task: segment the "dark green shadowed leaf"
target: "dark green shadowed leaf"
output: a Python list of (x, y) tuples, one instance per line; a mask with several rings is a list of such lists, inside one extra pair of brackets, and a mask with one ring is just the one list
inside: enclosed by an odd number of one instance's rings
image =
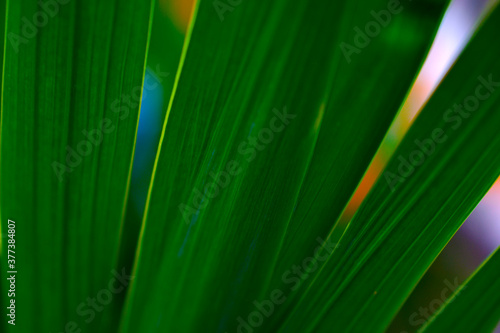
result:
[(491, 43), (499, 30), (500, 10), (496, 8), (471, 41), (421, 113), (398, 148), (381, 177), (347, 228), (331, 258), (281, 330), (285, 332), (290, 326), (305, 332), (325, 332), (335, 330), (346, 332), (382, 331), (387, 325), (426, 270), (500, 174), (500, 138), (497, 133), (500, 120), (500, 64), (497, 60), (500, 53), (500, 45)]
[[(257, 264), (255, 258), (270, 249), (277, 248), (288, 216), (293, 207), (293, 199), (315, 137), (314, 123), (318, 116), (325, 83), (324, 72), (329, 63), (329, 54), (316, 51), (331, 31), (323, 32), (316, 12), (302, 3), (298, 7), (282, 1), (262, 4), (246, 3), (237, 8), (221, 22), (210, 1), (200, 1), (197, 18), (183, 60), (183, 65), (170, 111), (149, 203), (134, 287), (124, 319), (125, 331), (160, 329), (185, 332), (193, 330), (217, 330), (218, 325), (235, 325), (227, 321), (240, 307), (230, 305), (241, 303), (242, 295), (255, 293), (251, 286), (260, 284), (243, 273)], [(205, 182), (213, 182), (210, 175), (233, 169), (233, 159), (238, 163), (238, 175), (231, 175), (217, 196), (212, 196), (208, 205), (195, 214), (178, 210), (181, 204), (192, 207), (199, 188), (204, 191)], [(255, 137), (264, 127), (273, 138), (265, 137), (266, 145), (251, 149), (248, 136)], [(270, 174), (259, 173), (270, 168), (274, 155), (289, 162)], [(290, 51), (299, 46), (308, 48), (307, 57), (295, 57)], [(310, 32), (303, 31), (299, 28), (308, 23), (320, 40), (308, 41)], [(205, 323), (193, 319), (207, 313), (207, 308), (215, 313)], [(210, 288), (215, 281), (233, 287), (217, 290)], [(289, 32), (293, 38), (278, 40), (272, 38)], [(273, 256), (266, 258), (265, 266), (270, 267), (275, 260)], [(145, 294), (152, 284), (159, 290), (153, 294)], [(302, 89), (308, 92), (309, 100), (300, 99)], [(262, 284), (266, 273), (256, 277)], [(296, 180), (285, 184), (284, 179), (289, 177)], [(181, 305), (190, 298), (189, 306)], [(300, 69), (311, 63), (307, 71)], [(258, 200), (266, 191), (266, 199)], [(140, 311), (140, 316), (129, 315)], [(276, 219), (276, 224), (268, 223)]]
[[(335, 71), (330, 78), (322, 122), (318, 124), (319, 133), (312, 158), (303, 181), (293, 214), (290, 220), (281, 253), (275, 269), (275, 277), (269, 289), (262, 297), (269, 299), (272, 290), (279, 288), (285, 291), (290, 302), (306, 288), (297, 289), (302, 283), (291, 270), (294, 265), (300, 265), (303, 260), (311, 256), (322, 241), (327, 238), (355, 190), (395, 116), (429, 48), (444, 10), (445, 2), (420, 1), (416, 2), (401, 1), (400, 5), (393, 6), (388, 1), (350, 1), (340, 17), (341, 34), (331, 42), (337, 46), (335, 56)], [(359, 53), (350, 50), (352, 46), (363, 45), (360, 30), (371, 31), (378, 26), (380, 32), (367, 38), (368, 46), (357, 48)], [(281, 321), (280, 313), (286, 313), (288, 305), (281, 305), (269, 321)], [(308, 279), (313, 275), (306, 274), (304, 279)]]
[[(87, 298), (95, 298), (100, 291), (108, 289), (114, 270), (121, 271), (116, 265), (124, 203), (126, 199), (137, 124), (151, 12), (151, 1), (126, 0), (122, 1), (58, 1), (42, 7), (37, 1), (8, 1), (5, 58), (1, 113), (1, 147), (0, 184), (2, 230), (6, 230), (8, 218), (16, 222), (16, 314), (18, 319), (15, 326), (8, 325), (8, 332), (56, 332), (81, 329), (87, 332), (99, 327), (104, 331), (113, 331), (106, 321), (117, 305), (116, 301), (96, 313), (87, 303)], [(2, 293), (2, 306), (6, 307), (7, 293)], [(4, 241), (3, 254), (8, 249)]]
[(500, 251), (498, 248), (474, 273), (440, 309), (419, 332), (431, 333), (446, 332), (467, 333), (471, 332), (484, 333), (492, 332), (500, 321), (500, 280), (498, 276), (500, 268)]

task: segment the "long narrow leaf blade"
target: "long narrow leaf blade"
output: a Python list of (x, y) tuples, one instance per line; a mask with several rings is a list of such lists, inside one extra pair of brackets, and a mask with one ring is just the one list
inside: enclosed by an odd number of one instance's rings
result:
[[(17, 0), (8, 2), (4, 75), (2, 84), (0, 193), (2, 230), (6, 231), (8, 220), (15, 221), (15, 263), (9, 269), (16, 272), (16, 326), (8, 324), (8, 332), (50, 332), (82, 329), (88, 331), (100, 326), (105, 332), (113, 329), (100, 320), (115, 308), (117, 296), (98, 311), (88, 303), (88, 298), (95, 299), (101, 290), (108, 290), (114, 277), (113, 270), (121, 271), (116, 265), (123, 209), (127, 194), (142, 85), (152, 1), (39, 1)], [(2, 296), (4, 310), (10, 303), (6, 291)], [(7, 252), (7, 242), (3, 242), (3, 253)]]
[(384, 329), (426, 270), (500, 174), (500, 138), (497, 133), (500, 120), (500, 65), (497, 60), (500, 53), (500, 45), (491, 42), (497, 35), (500, 10), (496, 8), (468, 46), (421, 113), (395, 153), (383, 174), (348, 227), (332, 256), (284, 327), (299, 327), (303, 332), (341, 330), (346, 332), (373, 331), (378, 332)]

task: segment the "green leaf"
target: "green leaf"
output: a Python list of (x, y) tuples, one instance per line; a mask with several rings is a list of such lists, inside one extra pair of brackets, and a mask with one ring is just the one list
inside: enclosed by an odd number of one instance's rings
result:
[[(491, 43), (497, 33), (500, 9), (495, 9), (465, 50), (420, 114), (391, 159), (382, 175), (352, 220), (328, 262), (281, 330), (292, 327), (303, 332), (340, 330), (344, 332), (381, 331), (386, 328), (393, 316), (433, 261), (500, 174), (500, 138), (498, 134), (500, 95), (500, 64), (498, 60), (500, 45)], [(467, 105), (458, 114), (454, 110), (454, 103)]]
[(429, 321), (419, 332), (431, 333), (434, 332), (455, 332), (459, 333), (464, 332), (492, 332), (500, 321), (500, 280), (498, 277), (498, 273), (500, 265), (500, 249), (497, 249), (473, 274), (469, 279), (460, 286), (451, 298), (433, 315)]
[[(332, 225), (339, 219), (360, 182), (395, 117), (428, 50), (444, 8), (444, 2), (417, 1), (412, 3), (402, 2), (393, 13), (390, 1), (349, 2), (339, 18), (342, 31), (333, 42), (337, 47), (336, 71), (330, 78), (323, 119), (307, 173), (301, 184), (300, 192), (284, 238), (284, 243), (275, 270), (274, 281), (264, 296), (269, 297), (271, 290), (278, 287), (289, 288), (283, 285), (284, 275), (296, 264), (313, 254), (315, 248), (332, 233)], [(369, 31), (380, 20), (385, 21), (379, 34), (370, 39), (370, 44), (348, 58), (343, 57), (346, 44), (355, 45), (360, 36), (358, 28)], [(280, 306), (279, 311), (286, 312), (287, 306)], [(289, 299), (295, 297), (296, 293), (291, 293)], [(272, 321), (280, 316), (273, 316)]]
[[(223, 13), (221, 23), (213, 2), (201, 0), (198, 4), (194, 21), (188, 35), (169, 110), (144, 219), (133, 284), (123, 316), (122, 328), (126, 332), (161, 330), (185, 332), (236, 330), (238, 317), (254, 310), (253, 300), (266, 296), (272, 273), (280, 259), (279, 252), (301, 191), (307, 196), (315, 197), (306, 182), (323, 183), (326, 177), (317, 170), (333, 169), (327, 176), (328, 188), (340, 179), (342, 195), (333, 215), (339, 215), (353, 192), (389, 126), (423, 58), (443, 9), (443, 3), (424, 2), (407, 5), (391, 17), (392, 23), (348, 62), (339, 46), (341, 41), (352, 41), (355, 34), (353, 27), (374, 20), (371, 8), (387, 10), (387, 1), (362, 2), (363, 10), (351, 2), (326, 2), (322, 3), (277, 1), (266, 3), (245, 2)], [(321, 219), (317, 225), (305, 229), (308, 233), (327, 232), (332, 225), (328, 205), (336, 200), (319, 187), (321, 211), (310, 218)], [(300, 207), (301, 215), (295, 219), (293, 233), (285, 236), (288, 243), (303, 228), (302, 221), (312, 203), (308, 199)], [(368, 106), (376, 108), (361, 126), (366, 133), (353, 138), (353, 129)], [(306, 244), (298, 244), (293, 257), (305, 255), (304, 249), (317, 238), (304, 235)], [(336, 168), (335, 161), (344, 156), (350, 159)], [(352, 151), (343, 151), (347, 141), (353, 144)], [(383, 57), (371, 58), (382, 51), (386, 52)], [(381, 68), (373, 69), (373, 64), (381, 64)], [(284, 113), (293, 114), (284, 120)], [(340, 109), (337, 103), (346, 103)]]
[[(116, 265), (124, 206), (127, 196), (145, 62), (152, 1), (74, 1), (62, 0), (47, 2), (7, 0), (5, 59), (2, 85), (0, 190), (2, 230), (6, 231), (8, 218), (16, 222), (16, 326), (8, 325), (8, 332), (48, 332), (74, 330), (78, 327), (87, 332), (98, 326), (105, 331), (112, 331), (106, 321), (117, 302), (96, 313), (86, 302), (108, 287), (114, 270), (121, 271)], [(7, 293), (2, 292), (3, 306), (7, 307)], [(3, 243), (4, 254), (8, 246)]]

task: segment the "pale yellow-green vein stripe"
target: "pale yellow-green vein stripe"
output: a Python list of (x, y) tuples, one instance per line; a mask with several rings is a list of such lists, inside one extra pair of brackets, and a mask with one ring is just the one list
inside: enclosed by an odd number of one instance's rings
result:
[(151, 0), (150, 17), (149, 21), (148, 34), (146, 44), (146, 50), (143, 68), (143, 71), (141, 87), (141, 91), (139, 107), (137, 118), (136, 126), (134, 134), (133, 149), (129, 167), (129, 171), (128, 173), (124, 199), (120, 224), (117, 247), (115, 251), (115, 260), (114, 258), (115, 265), (118, 264), (118, 260), (121, 244), (123, 233), (123, 229), (125, 221), (127, 203), (130, 191), (130, 186), (134, 159), (136, 146), (138, 129), (142, 105), (142, 101), (144, 90), (145, 73), (146, 71), (150, 43), (152, 27), (155, 2), (154, 0)]
[[(146, 224), (150, 201), (153, 185), (161, 149), (165, 134), (166, 128), (176, 91), (178, 86), (180, 75), (182, 71), (186, 56), (192, 34), (198, 11), (199, 5), (199, 1), (195, 2), (192, 12), (188, 30), (185, 38), (180, 60), (175, 79), (167, 110), (158, 147), (151, 178), (143, 217), (134, 261), (132, 273), (132, 276), (135, 276), (138, 267), (144, 232)], [(133, 294), (135, 287), (135, 280), (133, 280), (127, 293), (125, 304), (119, 329), (120, 332), (123, 331), (125, 325), (124, 320), (128, 320), (129, 316), (127, 315), (130, 309), (130, 300)]]

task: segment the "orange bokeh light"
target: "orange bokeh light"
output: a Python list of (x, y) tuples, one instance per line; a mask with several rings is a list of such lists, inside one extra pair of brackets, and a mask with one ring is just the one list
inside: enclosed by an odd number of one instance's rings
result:
[(187, 28), (189, 24), (190, 19), (192, 10), (195, 0), (160, 0), (160, 7), (163, 13), (169, 16), (175, 25), (182, 33), (186, 33)]

